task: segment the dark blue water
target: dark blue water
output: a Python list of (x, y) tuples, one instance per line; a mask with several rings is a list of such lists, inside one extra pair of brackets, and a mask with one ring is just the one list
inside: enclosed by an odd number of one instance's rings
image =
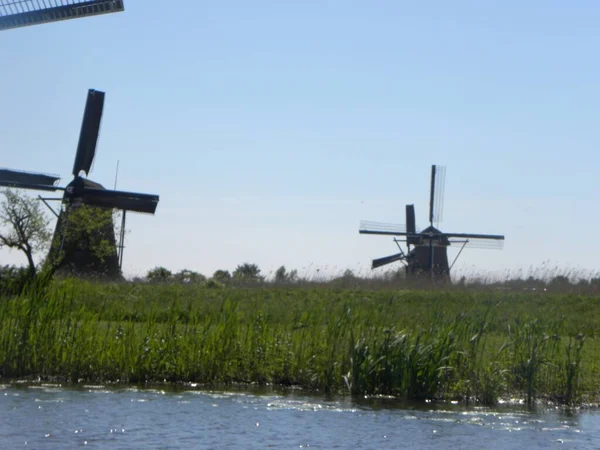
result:
[(524, 449), (529, 448), (600, 449), (600, 411), (572, 412), (556, 409), (547, 409), (530, 412), (519, 407), (467, 408), (450, 404), (437, 405), (429, 404), (412, 405), (388, 399), (352, 399), (343, 397), (332, 399), (296, 392), (277, 393), (201, 391), (192, 389), (176, 392), (95, 386), (69, 388), (56, 385), (28, 385), (9, 384), (0, 386), (0, 448), (57, 449), (82, 447), (104, 449), (170, 449), (225, 448), (262, 449), (266, 448), (375, 449), (415, 448), (424, 449)]

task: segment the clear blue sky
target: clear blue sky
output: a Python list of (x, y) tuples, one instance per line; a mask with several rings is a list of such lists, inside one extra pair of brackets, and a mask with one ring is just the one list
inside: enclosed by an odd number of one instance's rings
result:
[[(141, 274), (160, 264), (172, 270), (190, 268), (208, 275), (220, 268), (231, 270), (244, 261), (257, 263), (266, 273), (282, 264), (305, 271), (369, 270), (371, 258), (395, 253), (391, 238), (358, 235), (358, 222), (364, 219), (404, 223), (404, 204), (415, 203), (418, 223), (426, 224), (430, 164), (447, 165), (444, 221), (440, 228), (445, 231), (506, 234), (504, 251), (469, 250), (462, 253), (459, 270), (493, 271), (553, 265), (595, 271), (600, 241), (583, 230), (594, 228), (600, 218), (598, 199), (600, 72), (600, 3), (591, 0), (575, 2), (552, 0), (521, 2), (439, 1), (423, 6), (408, 1), (263, 1), (177, 2), (125, 0), (126, 12), (5, 31), (0, 34), (0, 166), (57, 173), (69, 182), (87, 88), (107, 91), (102, 131), (91, 178), (111, 188), (117, 163), (120, 159), (119, 189), (160, 194), (161, 199), (155, 216), (129, 214), (125, 274)], [(19, 254), (2, 251), (2, 263), (25, 262)]]

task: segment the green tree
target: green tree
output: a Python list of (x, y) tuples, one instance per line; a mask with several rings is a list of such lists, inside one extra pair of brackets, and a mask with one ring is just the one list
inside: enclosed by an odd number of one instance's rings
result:
[(113, 217), (116, 212), (111, 209), (79, 204), (70, 204), (62, 211), (58, 220), (54, 237), (47, 261), (47, 269), (51, 272), (59, 271), (59, 273), (78, 276), (98, 276), (116, 278), (120, 278), (121, 272), (118, 264)]
[(20, 293), (29, 280), (29, 272), (28, 268), (5, 265), (6, 266), (0, 266), (0, 295), (14, 295)]
[(172, 272), (167, 269), (163, 267), (157, 267), (147, 272), (146, 279), (151, 282), (160, 283), (167, 282), (171, 280), (173, 276)]
[(264, 277), (260, 274), (261, 270), (256, 264), (245, 263), (238, 265), (233, 274), (233, 278), (235, 281), (248, 282), (259, 282), (264, 280)]
[(185, 269), (176, 273), (173, 277), (175, 281), (182, 283), (201, 283), (206, 281), (206, 277), (200, 273), (196, 272), (186, 269)]
[(216, 280), (217, 282), (225, 284), (231, 281), (232, 276), (231, 275), (229, 271), (223, 270), (219, 270), (215, 271), (212, 277), (212, 279)]
[(571, 287), (571, 283), (568, 277), (567, 277), (563, 275), (558, 275), (554, 277), (553, 277), (551, 281), (549, 283), (549, 287), (554, 288), (566, 288)]
[(352, 279), (356, 278), (354, 272), (350, 269), (346, 269), (341, 277), (347, 279)]
[(0, 205), (0, 248), (5, 247), (21, 251), (27, 258), (30, 278), (36, 275), (37, 270), (34, 256), (47, 248), (51, 240), (51, 233), (48, 228), (49, 222), (38, 200), (23, 194), (8, 189), (3, 191), (4, 199)]
[(287, 273), (285, 266), (280, 266), (275, 273), (275, 283), (292, 283), (298, 280), (297, 270), (293, 270)]
[[(113, 219), (114, 211), (110, 209), (100, 208), (87, 205), (81, 205), (69, 208), (65, 215), (65, 225), (61, 232), (63, 241), (85, 245), (92, 255), (102, 261), (108, 257), (114, 255), (116, 251), (114, 238)], [(60, 243), (54, 243), (55, 246)]]

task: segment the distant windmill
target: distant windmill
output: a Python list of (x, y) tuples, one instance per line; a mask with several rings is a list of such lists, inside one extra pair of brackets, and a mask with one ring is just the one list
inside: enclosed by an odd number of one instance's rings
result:
[[(394, 240), (400, 250), (397, 254), (372, 260), (372, 269), (377, 268), (398, 261), (404, 264), (407, 275), (429, 274), (433, 277), (443, 278), (449, 276), (452, 267), (465, 247), (497, 249), (503, 248), (504, 235), (497, 235), (462, 233), (444, 233), (437, 228), (442, 218), (445, 175), (445, 167), (433, 165), (431, 172), (429, 222), (429, 226), (422, 231), (418, 231), (415, 222), (415, 212), (414, 205), (406, 205), (406, 225), (390, 224), (376, 222), (362, 221), (359, 228), (359, 233), (368, 234), (398, 236), (403, 238)], [(461, 245), (460, 250), (453, 262), (449, 265), (447, 249), (451, 244)], [(407, 252), (403, 251), (400, 242), (406, 242)]]
[[(125, 220), (126, 211), (154, 214), (159, 200), (158, 195), (145, 194), (105, 189), (102, 185), (80, 175), (82, 171), (88, 176), (95, 156), (104, 104), (105, 92), (89, 89), (72, 173), (74, 178), (65, 188), (56, 185), (60, 178), (52, 175), (4, 169), (0, 169), (0, 185), (12, 188), (48, 191), (64, 191), (64, 197), (41, 200), (62, 200), (63, 207), (58, 215), (52, 247), (49, 255), (50, 259), (55, 258), (59, 250), (63, 256), (61, 265), (77, 273), (99, 273), (113, 275), (120, 274), (120, 267), (122, 263)], [(102, 239), (108, 240), (110, 246), (115, 247), (113, 254), (100, 260), (93, 255), (89, 242), (70, 242), (66, 231), (69, 226), (69, 214), (82, 205), (86, 205), (110, 210), (115, 209), (123, 211), (121, 231), (120, 254), (117, 256), (113, 224), (111, 219), (109, 224), (97, 231)]]

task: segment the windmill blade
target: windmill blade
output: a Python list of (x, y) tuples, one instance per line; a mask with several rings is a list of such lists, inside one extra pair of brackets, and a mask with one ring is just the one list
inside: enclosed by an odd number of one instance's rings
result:
[(433, 209), (435, 194), (435, 182), (436, 166), (432, 165), (431, 171), (430, 192), (430, 201), (429, 216), (429, 220), (430, 224), (433, 224)]
[(409, 233), (416, 233), (416, 232), (415, 210), (414, 205), (410, 204), (412, 205), (406, 205), (406, 231)]
[(17, 171), (9, 169), (0, 169), (0, 186), (28, 189), (54, 191), (60, 189), (55, 185), (60, 178), (60, 177), (54, 175), (30, 172)]
[(405, 233), (407, 230), (405, 224), (398, 224), (381, 222), (369, 221), (361, 221), (359, 227), (359, 232), (362, 233), (378, 232), (395, 233)]
[(26, 183), (5, 182), (0, 181), (0, 186), (17, 189), (25, 189), (34, 190), (51, 191), (64, 190), (64, 188), (56, 186), (46, 185), (38, 185)]
[(372, 269), (374, 269), (394, 262), (403, 260), (407, 257), (402, 253), (398, 253), (393, 255), (372, 260)]
[(429, 218), (430, 224), (438, 224), (441, 222), (443, 215), (443, 207), (445, 188), (445, 180), (446, 168), (445, 166), (433, 165), (431, 173), (430, 200), (430, 205)]
[[(419, 233), (419, 228), (414, 225), (414, 220), (412, 223), (412, 232), (405, 224), (398, 224), (382, 222), (368, 221), (361, 221), (359, 227), (359, 234), (376, 234), (398, 236), (405, 236)], [(413, 209), (413, 217), (414, 215), (414, 207)]]
[(79, 139), (76, 155), (73, 168), (73, 175), (77, 177), (82, 170), (88, 175), (94, 158), (98, 140), (104, 104), (105, 93), (91, 88), (88, 93)]
[(459, 246), (463, 245), (467, 248), (480, 249), (501, 250), (504, 246), (504, 240), (480, 239), (475, 239), (471, 238), (471, 239), (454, 240), (450, 240), (450, 244)]
[(130, 192), (109, 190), (90, 188), (84, 187), (82, 198), (83, 203), (88, 205), (144, 213), (154, 214), (159, 200), (158, 195), (136, 193)]
[(471, 239), (494, 240), (504, 240), (504, 236), (502, 235), (481, 234), (461, 233), (444, 233), (445, 236), (450, 239), (454, 238)]
[[(415, 222), (415, 210), (414, 205), (406, 205), (406, 229), (408, 233), (416, 234), (417, 228)], [(414, 237), (407, 237), (407, 244), (410, 245), (414, 244), (419, 240)]]
[(69, 19), (122, 11), (124, 11), (123, 0), (52, 0), (51, 2), (32, 0), (0, 0), (0, 30), (27, 26)]
[(445, 190), (446, 176), (446, 167), (437, 165), (436, 168), (436, 178), (435, 185), (436, 189), (433, 213), (433, 221), (438, 224), (442, 221), (443, 217), (443, 211)]

